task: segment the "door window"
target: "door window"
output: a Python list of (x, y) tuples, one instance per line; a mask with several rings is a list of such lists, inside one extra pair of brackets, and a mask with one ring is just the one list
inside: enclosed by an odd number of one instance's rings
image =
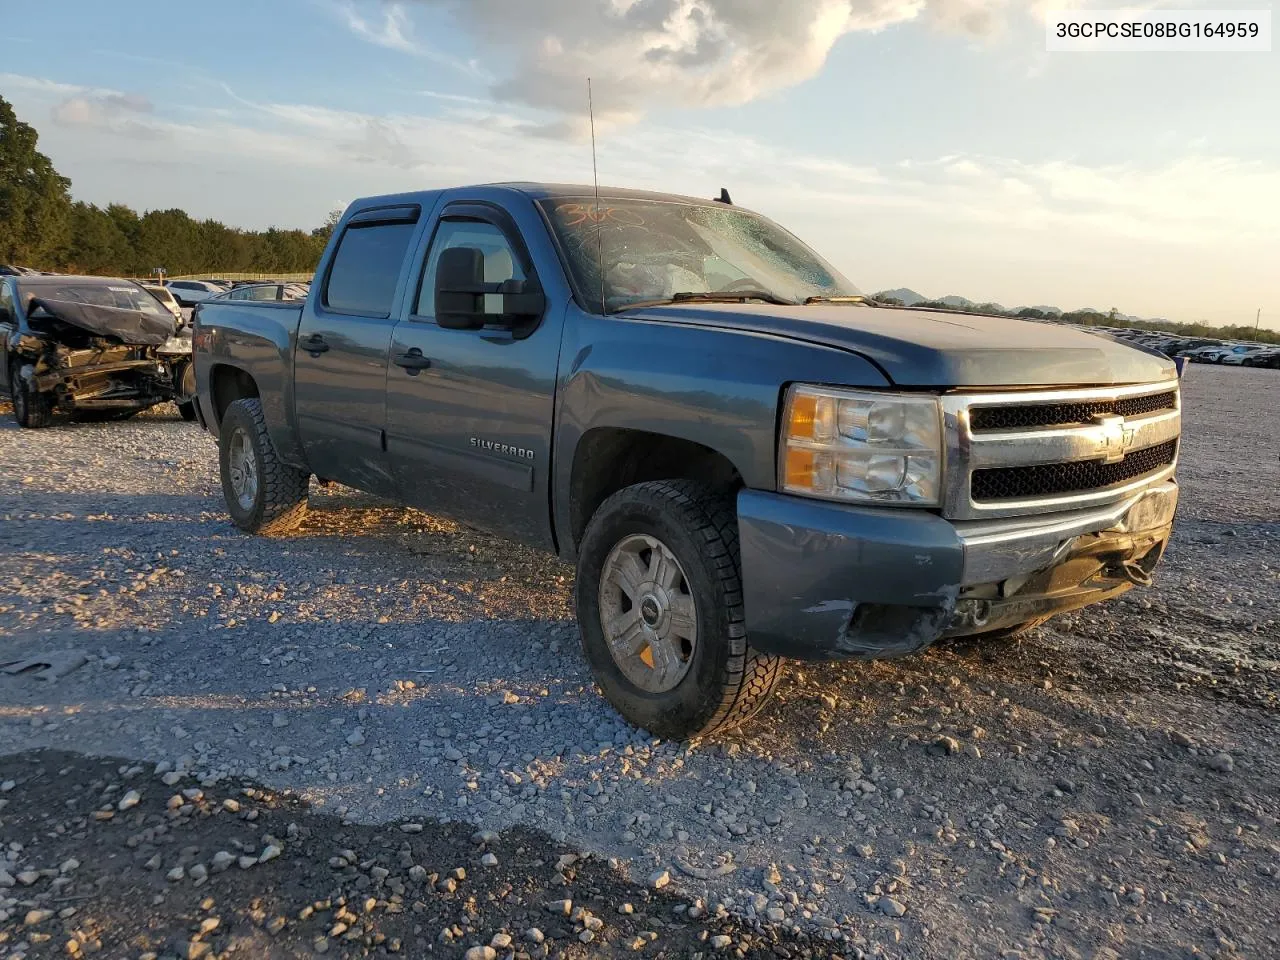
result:
[[(488, 222), (469, 220), (446, 220), (441, 223), (432, 242), (423, 274), (415, 314), (423, 318), (433, 318), (435, 314), (434, 298), (436, 273), (440, 255), (445, 250), (457, 247), (479, 248), (484, 256), (484, 283), (499, 283), (510, 280), (525, 281), (527, 277), (507, 237), (499, 227)], [(498, 313), (502, 310), (501, 295), (486, 296), (486, 312)]]
[(389, 317), (397, 281), (415, 225), (411, 222), (390, 223), (353, 224), (344, 232), (330, 267), (323, 298), (324, 305), (334, 311), (372, 317)]
[(15, 318), (14, 301), (8, 283), (0, 283), (0, 322), (12, 322)]

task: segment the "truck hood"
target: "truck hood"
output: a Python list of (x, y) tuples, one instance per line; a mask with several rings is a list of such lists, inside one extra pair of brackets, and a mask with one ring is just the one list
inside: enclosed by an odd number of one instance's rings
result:
[(894, 385), (925, 388), (1137, 384), (1171, 379), (1176, 375), (1173, 362), (1159, 354), (1066, 326), (989, 316), (848, 304), (816, 304), (804, 306), (729, 303), (725, 304), (679, 304), (640, 308), (619, 315), (651, 321), (715, 327), (780, 336), (851, 351), (878, 365)]

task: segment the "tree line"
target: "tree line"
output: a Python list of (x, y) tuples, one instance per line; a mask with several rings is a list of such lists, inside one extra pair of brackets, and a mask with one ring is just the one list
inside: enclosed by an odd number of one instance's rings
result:
[(104, 208), (70, 198), (71, 180), (57, 172), (50, 159), (37, 149), (38, 134), (32, 126), (18, 119), (11, 105), (0, 97), (0, 264), (85, 274), (148, 276), (158, 266), (171, 275), (211, 272), (297, 273), (314, 270), (340, 211), (331, 213), (325, 224), (311, 231), (275, 229), (251, 231), (228, 226), (215, 220), (196, 220), (180, 209), (155, 210), (140, 214), (124, 204), (110, 204)]

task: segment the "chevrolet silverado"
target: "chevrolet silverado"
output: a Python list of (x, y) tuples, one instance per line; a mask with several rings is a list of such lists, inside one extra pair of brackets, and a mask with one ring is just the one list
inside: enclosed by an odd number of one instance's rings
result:
[(198, 418), (218, 440), (223, 492), (231, 519), (246, 532), (279, 533), (295, 528), (305, 513), (310, 477), (346, 484), (554, 552), (576, 565), (575, 605), (585, 656), (603, 692), (628, 720), (660, 736), (691, 737), (726, 728), (752, 715), (775, 688), (783, 661), (908, 655), (946, 637), (1023, 632), (1052, 616), (1148, 583), (1170, 537), (1177, 499), (1180, 393), (1172, 360), (1061, 325), (877, 305), (787, 230), (728, 201), (548, 184), (504, 184), (373, 197), (353, 203), (334, 231), (305, 303), (207, 301), (197, 311), (194, 336)]

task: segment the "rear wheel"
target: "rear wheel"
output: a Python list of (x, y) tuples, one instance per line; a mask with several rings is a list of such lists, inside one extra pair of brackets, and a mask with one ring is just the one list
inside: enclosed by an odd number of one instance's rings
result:
[(220, 472), (224, 497), (233, 522), (244, 531), (269, 535), (289, 532), (300, 524), (306, 513), (310, 473), (287, 465), (279, 459), (267, 430), (260, 400), (252, 398), (233, 401), (222, 418), (219, 441)]
[(14, 418), (20, 427), (31, 429), (37, 429), (49, 426), (53, 418), (53, 405), (51, 396), (35, 390), (20, 377), (21, 364), (15, 360), (11, 365), (9, 374), (10, 390)]
[(576, 584), (576, 607), (585, 655), (606, 697), (628, 721), (661, 737), (690, 738), (731, 728), (751, 717), (768, 699), (782, 673), (782, 660), (754, 651), (747, 642), (739, 562), (737, 520), (731, 500), (693, 481), (653, 481), (629, 487), (608, 498), (591, 520), (581, 546)]

